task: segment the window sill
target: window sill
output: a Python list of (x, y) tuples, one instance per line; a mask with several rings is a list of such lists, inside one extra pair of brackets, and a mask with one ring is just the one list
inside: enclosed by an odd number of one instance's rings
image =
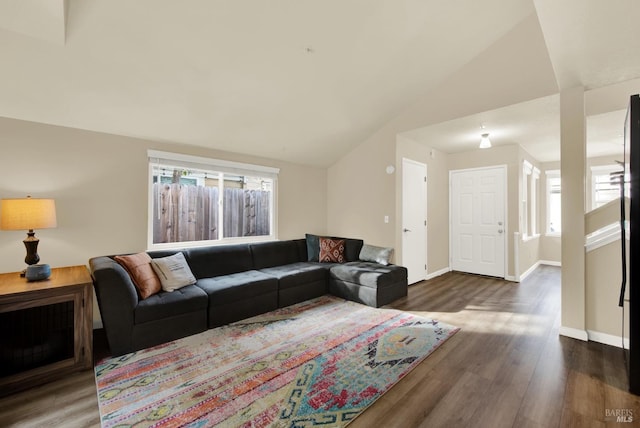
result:
[(527, 242), (538, 238), (540, 237), (540, 234), (537, 234), (533, 235), (523, 235), (522, 240), (523, 242)]
[(261, 236), (226, 238), (219, 240), (190, 241), (167, 243), (155, 243), (157, 244), (149, 243), (147, 246), (147, 251), (170, 250), (178, 250), (192, 248), (227, 245), (231, 244), (254, 243), (273, 241), (278, 240), (275, 235), (269, 235), (265, 236)]
[(561, 233), (547, 233), (546, 232), (545, 237), (553, 237), (560, 238), (562, 236)]

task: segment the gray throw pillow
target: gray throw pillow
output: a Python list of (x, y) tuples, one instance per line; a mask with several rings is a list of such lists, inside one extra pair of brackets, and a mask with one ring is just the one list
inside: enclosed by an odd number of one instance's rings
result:
[(392, 257), (394, 249), (387, 247), (379, 247), (371, 245), (364, 244), (360, 252), (359, 259), (363, 261), (373, 262), (378, 263), (384, 265), (389, 265)]

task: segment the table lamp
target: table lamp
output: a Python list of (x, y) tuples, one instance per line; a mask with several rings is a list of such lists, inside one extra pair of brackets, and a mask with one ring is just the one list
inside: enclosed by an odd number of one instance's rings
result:
[(27, 195), (27, 198), (17, 199), (4, 199), (0, 200), (0, 230), (28, 230), (27, 234), (27, 238), (23, 240), (27, 253), (25, 259), (25, 263), (30, 266), (38, 263), (40, 259), (37, 250), (39, 239), (35, 237), (34, 229), (55, 228), (57, 225), (56, 218), (55, 201), (52, 199), (37, 199)]

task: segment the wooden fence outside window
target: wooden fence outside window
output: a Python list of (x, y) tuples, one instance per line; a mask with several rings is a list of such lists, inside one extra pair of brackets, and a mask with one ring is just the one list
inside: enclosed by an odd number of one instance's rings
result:
[(153, 243), (164, 243), (209, 240), (216, 240), (221, 238), (218, 232), (219, 226), (219, 210), (223, 209), (223, 237), (269, 236), (270, 232), (270, 191), (225, 188), (223, 192), (223, 205), (219, 205), (219, 188), (179, 184), (154, 183), (153, 188)]

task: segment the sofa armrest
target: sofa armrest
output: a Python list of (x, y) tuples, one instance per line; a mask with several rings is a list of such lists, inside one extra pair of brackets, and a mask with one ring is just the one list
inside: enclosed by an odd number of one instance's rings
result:
[(119, 349), (130, 349), (133, 338), (134, 311), (138, 304), (138, 295), (134, 284), (125, 269), (110, 257), (97, 257), (89, 260), (94, 287), (106, 335), (112, 352), (117, 354)]

